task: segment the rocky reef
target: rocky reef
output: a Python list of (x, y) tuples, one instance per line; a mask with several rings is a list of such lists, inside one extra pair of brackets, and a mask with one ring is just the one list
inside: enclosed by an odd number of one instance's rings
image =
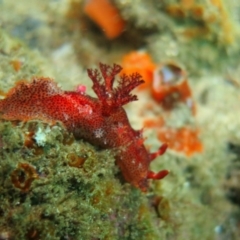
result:
[[(239, 165), (240, 128), (239, 113), (240, 86), (239, 43), (240, 34), (238, 11), (240, 6), (237, 1), (216, 0), (212, 1), (194, 1), (176, 0), (168, 1), (118, 0), (110, 1), (124, 25), (124, 31), (114, 39), (109, 39), (99, 24), (84, 13), (85, 1), (80, 0), (38, 1), (21, 0), (21, 4), (9, 0), (0, 2), (0, 97), (4, 98), (6, 93), (19, 80), (29, 81), (34, 77), (47, 77), (56, 79), (61, 88), (66, 91), (74, 89), (80, 84), (84, 84), (92, 97), (91, 82), (87, 79), (86, 68), (92, 68), (100, 62), (122, 64), (124, 58), (133, 52), (141, 55), (126, 63), (125, 69), (137, 71), (150, 81), (143, 89), (136, 90), (139, 101), (130, 104), (125, 108), (132, 126), (136, 129), (144, 128), (143, 135), (148, 139), (145, 143), (152, 152), (165, 140), (169, 142), (169, 150), (150, 165), (151, 170), (167, 169), (171, 173), (162, 181), (149, 181), (149, 189), (145, 194), (132, 186), (124, 180), (118, 167), (115, 163), (115, 150), (104, 150), (80, 139), (75, 139), (62, 123), (48, 124), (38, 120), (24, 122), (0, 120), (0, 239), (6, 240), (23, 239), (74, 239), (148, 240), (169, 239), (218, 239), (239, 239), (240, 206)], [(164, 92), (164, 106), (160, 97), (154, 92), (152, 83), (162, 77), (169, 77), (169, 72), (174, 76), (173, 85), (178, 91), (168, 95), (168, 90)], [(194, 129), (194, 139), (186, 129)], [(187, 87), (188, 93), (179, 97)], [(141, 53), (148, 56), (143, 62)], [(175, 76), (169, 70), (174, 69)], [(181, 87), (184, 82), (185, 88)]]

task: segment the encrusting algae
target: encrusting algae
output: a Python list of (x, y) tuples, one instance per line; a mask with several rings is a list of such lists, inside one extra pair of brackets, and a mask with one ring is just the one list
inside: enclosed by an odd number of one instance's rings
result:
[[(10, 239), (86, 239), (135, 239), (130, 236), (135, 235), (139, 239), (148, 239), (148, 235), (157, 237), (157, 232), (151, 219), (154, 215), (150, 210), (147, 199), (143, 197), (141, 192), (127, 184), (121, 184), (116, 176), (119, 172), (115, 165), (114, 155), (108, 150), (98, 152), (90, 145), (82, 141), (73, 140), (72, 135), (65, 130), (62, 125), (58, 123), (52, 126), (36, 121), (29, 121), (25, 123), (15, 123), (7, 121), (0, 121), (0, 150), (1, 165), (0, 172), (2, 179), (0, 190), (0, 237), (8, 235)], [(35, 138), (40, 127), (43, 137), (47, 138), (41, 148), (43, 153), (36, 152), (37, 144)], [(33, 145), (31, 146), (25, 144), (25, 132), (32, 132)], [(75, 156), (84, 156), (84, 161), (79, 164), (74, 160)], [(143, 205), (146, 211), (142, 211)]]

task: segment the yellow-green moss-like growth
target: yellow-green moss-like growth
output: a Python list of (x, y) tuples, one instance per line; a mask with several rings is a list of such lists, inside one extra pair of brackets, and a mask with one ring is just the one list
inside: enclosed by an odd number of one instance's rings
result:
[(155, 216), (148, 204), (146, 196), (138, 190), (125, 183), (121, 183), (117, 168), (114, 162), (114, 155), (109, 151), (98, 151), (92, 146), (81, 141), (77, 141), (59, 124), (52, 126), (35, 121), (24, 123), (17, 123), (2, 121), (0, 125), (0, 193), (0, 235), (4, 234), (13, 239), (119, 239), (158, 239), (158, 230), (153, 223)]

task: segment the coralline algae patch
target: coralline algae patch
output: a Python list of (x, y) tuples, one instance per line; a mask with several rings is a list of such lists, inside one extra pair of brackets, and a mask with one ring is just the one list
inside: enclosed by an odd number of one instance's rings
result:
[(158, 239), (158, 228), (154, 224), (156, 217), (153, 208), (151, 209), (147, 199), (141, 191), (126, 183), (120, 183), (119, 173), (115, 163), (114, 155), (108, 150), (98, 152), (90, 145), (81, 141), (77, 141), (59, 124), (52, 126), (35, 121), (24, 123), (0, 121), (0, 174), (1, 178), (0, 191), (0, 237), (8, 235), (8, 239), (129, 239)]

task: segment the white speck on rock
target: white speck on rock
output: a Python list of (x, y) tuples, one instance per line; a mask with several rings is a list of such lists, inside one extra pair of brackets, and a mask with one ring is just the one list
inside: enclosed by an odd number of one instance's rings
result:
[(38, 146), (39, 146), (43, 147), (45, 144), (47, 140), (47, 136), (50, 131), (51, 131), (49, 127), (45, 129), (42, 129), (40, 126), (35, 134), (34, 138)]

